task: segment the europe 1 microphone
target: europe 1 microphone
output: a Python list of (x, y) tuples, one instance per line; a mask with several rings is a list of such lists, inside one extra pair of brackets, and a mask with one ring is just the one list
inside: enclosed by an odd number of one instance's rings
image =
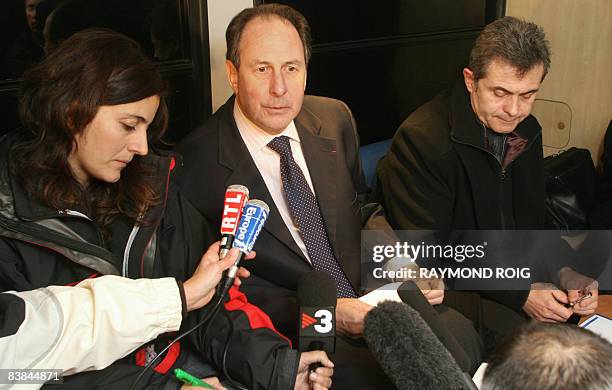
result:
[[(298, 348), (300, 352), (319, 350), (325, 351), (328, 355), (335, 353), (336, 331), (335, 311), (337, 298), (337, 290), (335, 281), (328, 273), (321, 271), (313, 271), (302, 276), (298, 282), (297, 292), (299, 309), (298, 332)], [(321, 363), (314, 363), (309, 366), (311, 371), (321, 367)]]
[(244, 206), (248, 200), (249, 196), (249, 191), (247, 187), (235, 184), (227, 187), (225, 194), (220, 231), (221, 235), (221, 244), (219, 254), (222, 259), (232, 247), (232, 245)]
[(238, 224), (232, 246), (240, 251), (239, 257), (229, 270), (224, 273), (224, 278), (220, 284), (218, 289), (219, 297), (225, 296), (233, 284), (234, 279), (239, 269), (239, 264), (243, 257), (251, 251), (269, 214), (269, 208), (267, 204), (260, 200), (254, 199), (248, 201), (245, 205), (242, 211), (242, 215)]

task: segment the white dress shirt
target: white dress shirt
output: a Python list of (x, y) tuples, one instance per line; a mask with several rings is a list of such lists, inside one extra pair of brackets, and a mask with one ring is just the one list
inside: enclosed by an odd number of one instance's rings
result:
[(272, 135), (259, 128), (245, 116), (238, 105), (236, 100), (234, 106), (234, 118), (240, 134), (263, 179), (280, 214), (292, 237), (309, 262), (310, 260), (306, 247), (293, 220), (289, 207), (285, 198), (280, 169), (280, 155), (266, 145), (275, 137), (284, 135), (290, 139), (290, 145), (293, 157), (295, 161), (301, 169), (312, 192), (316, 195), (302, 149), (297, 130), (293, 120), (279, 135)]

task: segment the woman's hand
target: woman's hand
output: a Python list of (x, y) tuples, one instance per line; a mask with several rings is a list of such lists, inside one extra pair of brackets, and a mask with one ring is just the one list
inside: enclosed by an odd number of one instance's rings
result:
[[(190, 311), (201, 308), (210, 302), (215, 292), (215, 288), (221, 279), (223, 271), (229, 269), (237, 260), (240, 252), (234, 248), (221, 260), (218, 255), (220, 246), (220, 242), (214, 242), (202, 257), (200, 262), (193, 275), (186, 281), (183, 284), (186, 300), (187, 310)], [(233, 285), (239, 286), (241, 283), (240, 278), (246, 278), (250, 275), (249, 271), (241, 267), (238, 272)], [(255, 257), (255, 252), (250, 252), (244, 259), (251, 259)]]

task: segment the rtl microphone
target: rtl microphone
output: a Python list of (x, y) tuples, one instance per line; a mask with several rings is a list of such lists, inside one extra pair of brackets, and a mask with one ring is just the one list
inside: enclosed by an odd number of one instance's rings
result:
[(397, 292), (402, 301), (407, 304), (418, 313), (429, 327), (433, 333), (450, 353), (463, 372), (470, 372), (470, 359), (443, 322), (434, 308), (426, 299), (416, 284), (412, 281), (406, 281), (400, 285)]
[[(328, 355), (335, 352), (336, 331), (335, 313), (337, 294), (336, 284), (334, 280), (328, 273), (321, 271), (314, 271), (306, 274), (299, 279), (297, 291), (299, 309), (298, 334), (298, 348), (300, 352), (319, 350), (325, 351)], [(316, 368), (321, 367), (321, 363), (314, 363), (310, 365), (310, 370), (316, 370)]]
[(408, 305), (397, 302), (386, 301), (379, 304), (368, 312), (365, 318), (364, 336), (370, 350), (380, 364), (386, 374), (393, 382), (398, 390), (445, 389), (476, 389), (470, 377), (466, 378), (452, 356), (433, 333), (421, 316)]
[(225, 194), (220, 231), (221, 235), (221, 244), (219, 254), (222, 259), (232, 247), (232, 245), (241, 215), (244, 206), (248, 200), (249, 194), (249, 190), (244, 185), (231, 185), (227, 187)]
[(222, 297), (228, 292), (232, 285), (235, 277), (239, 268), (239, 264), (245, 254), (247, 254), (251, 251), (256, 240), (269, 214), (269, 208), (267, 204), (260, 200), (254, 199), (247, 202), (242, 211), (242, 215), (238, 224), (232, 247), (237, 248), (241, 252), (238, 258), (232, 267), (224, 274), (225, 278), (219, 286), (219, 296)]

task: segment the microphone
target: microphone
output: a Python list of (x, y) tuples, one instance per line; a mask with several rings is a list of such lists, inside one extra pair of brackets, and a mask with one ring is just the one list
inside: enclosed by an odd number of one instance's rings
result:
[[(327, 273), (322, 271), (313, 271), (304, 275), (299, 279), (297, 291), (299, 310), (298, 333), (298, 350), (301, 352), (317, 350), (325, 351), (328, 355), (335, 353), (335, 344), (336, 340), (335, 331), (336, 326), (335, 319), (335, 310), (337, 298), (337, 292), (335, 280)], [(310, 365), (310, 371), (315, 370), (322, 365), (318, 362)]]
[(243, 209), (239, 224), (237, 225), (236, 234), (233, 240), (232, 248), (238, 248), (241, 253), (236, 261), (224, 275), (224, 280), (219, 285), (218, 293), (220, 298), (225, 296), (233, 284), (234, 279), (239, 269), (239, 264), (243, 257), (251, 251), (256, 240), (269, 214), (269, 208), (267, 204), (260, 200), (254, 199), (247, 202)]
[(397, 302), (386, 301), (379, 304), (368, 312), (365, 318), (364, 336), (369, 348), (387, 375), (394, 383), (398, 390), (413, 389), (477, 389), (470, 378), (463, 373), (449, 352), (432, 332), (430, 328), (417, 312), (408, 305)]
[(248, 188), (242, 185), (231, 185), (226, 188), (220, 231), (221, 235), (221, 245), (219, 253), (220, 258), (223, 258), (231, 248), (242, 212), (244, 206), (248, 200), (249, 194)]
[(470, 372), (470, 359), (443, 322), (434, 308), (426, 299), (416, 284), (412, 281), (406, 281), (400, 285), (397, 291), (399, 296), (403, 302), (407, 304), (416, 311), (429, 327), (433, 333), (450, 353), (463, 372)]

